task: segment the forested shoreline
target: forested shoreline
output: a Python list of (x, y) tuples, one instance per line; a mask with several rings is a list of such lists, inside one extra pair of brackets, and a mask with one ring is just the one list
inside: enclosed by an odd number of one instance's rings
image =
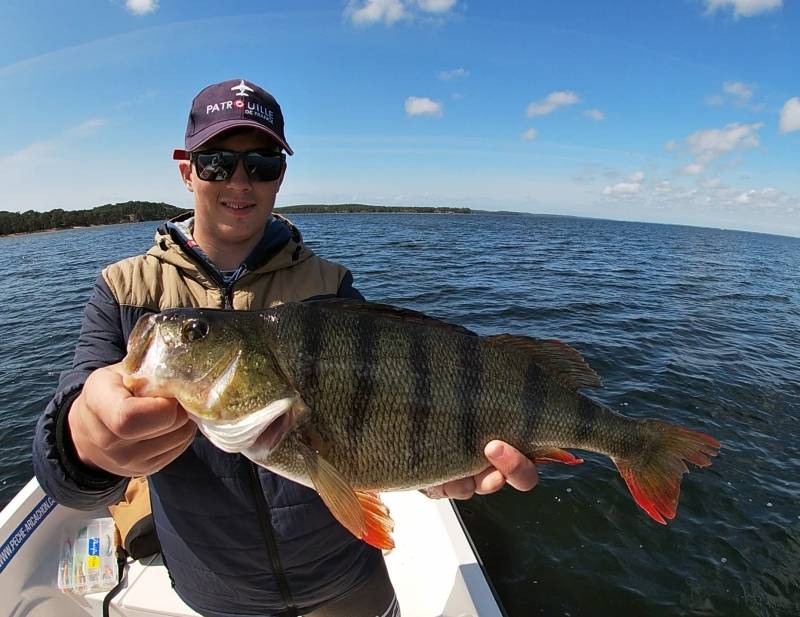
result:
[(153, 202), (130, 201), (120, 203), (108, 204), (85, 210), (70, 210), (56, 209), (44, 212), (30, 210), (23, 212), (0, 211), (0, 236), (19, 233), (28, 233), (41, 231), (124, 223), (130, 223), (153, 220), (166, 220), (172, 218), (185, 211), (169, 204)]
[[(68, 210), (58, 209), (42, 212), (31, 210), (19, 212), (0, 211), (0, 236), (14, 234), (113, 224), (131, 223), (155, 220), (168, 220), (187, 210), (166, 203), (156, 202), (129, 201), (120, 203), (108, 204), (89, 209), (79, 210)], [(384, 206), (361, 204), (308, 204), (275, 208), (276, 212), (288, 215), (297, 214), (384, 213), (436, 214), (474, 214), (470, 208), (442, 207)]]

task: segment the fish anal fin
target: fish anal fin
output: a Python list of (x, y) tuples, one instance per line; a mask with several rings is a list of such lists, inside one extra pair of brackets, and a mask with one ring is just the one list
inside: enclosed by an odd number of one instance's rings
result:
[(394, 522), (390, 515), (387, 507), (376, 493), (361, 491), (355, 491), (356, 496), (363, 511), (367, 527), (367, 532), (363, 539), (370, 545), (383, 550), (392, 550), (395, 545), (391, 535), (394, 528)]
[(569, 465), (575, 465), (583, 463), (583, 459), (575, 457), (573, 454), (562, 449), (556, 448), (541, 448), (533, 451), (532, 458), (536, 464), (555, 463), (561, 463)]
[(356, 537), (380, 549), (390, 549), (395, 546), (390, 534), (393, 528), (393, 522), (388, 513), (388, 509), (375, 494), (360, 491), (356, 492), (336, 468), (309, 447), (301, 443), (301, 452), (313, 485), (336, 520)]
[(486, 337), (486, 343), (515, 350), (526, 355), (533, 362), (550, 373), (566, 386), (573, 389), (602, 387), (601, 380), (595, 372), (586, 362), (580, 352), (566, 343), (556, 340), (537, 339), (530, 337), (507, 334)]

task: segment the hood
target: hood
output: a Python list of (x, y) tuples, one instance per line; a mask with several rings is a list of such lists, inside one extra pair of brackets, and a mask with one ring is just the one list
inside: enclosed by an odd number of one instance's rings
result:
[[(155, 244), (147, 254), (190, 273), (196, 273), (199, 279), (206, 279), (217, 286), (224, 287), (225, 283), (223, 275), (194, 240), (191, 235), (194, 213), (190, 211), (182, 214), (161, 225), (155, 233)], [(262, 238), (237, 271), (236, 279), (251, 273), (263, 273), (288, 268), (312, 256), (314, 252), (304, 245), (300, 231), (292, 222), (280, 215), (274, 213), (266, 226)]]

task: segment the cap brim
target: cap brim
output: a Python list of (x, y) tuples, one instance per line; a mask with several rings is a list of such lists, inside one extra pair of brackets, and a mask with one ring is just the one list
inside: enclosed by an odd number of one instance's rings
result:
[(278, 143), (289, 155), (293, 155), (293, 151), (285, 140), (274, 131), (257, 122), (243, 119), (237, 119), (222, 121), (200, 131), (190, 138), (185, 140), (186, 150), (191, 151), (195, 150), (209, 140), (223, 132), (234, 128), (245, 127), (250, 127), (259, 130), (268, 135)]

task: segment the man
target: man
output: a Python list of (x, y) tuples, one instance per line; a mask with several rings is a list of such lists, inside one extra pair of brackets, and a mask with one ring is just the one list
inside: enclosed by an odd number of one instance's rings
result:
[[(103, 269), (87, 306), (72, 368), (61, 376), (57, 392), (38, 423), (34, 445), (34, 468), (42, 487), (61, 504), (86, 510), (121, 500), (129, 477), (148, 476), (154, 519), (162, 550), (177, 593), (193, 610), (210, 617), (299, 615), (345, 617), (400, 615), (381, 554), (340, 527), (314, 491), (268, 472), (241, 456), (222, 452), (204, 438), (174, 399), (135, 397), (123, 385), (120, 365), (131, 330), (140, 316), (180, 305), (240, 310), (264, 308), (274, 301), (297, 301), (320, 296), (361, 298), (346, 268), (319, 258), (303, 244), (299, 231), (289, 222), (271, 213), (286, 170), (285, 156), (293, 154), (285, 138), (282, 110), (270, 94), (249, 81), (233, 80), (206, 87), (194, 98), (187, 126), (184, 151), (176, 151), (182, 181), (194, 197), (195, 210), (158, 228), (155, 246), (146, 254), (127, 259)], [(535, 466), (509, 445), (493, 442), (485, 449), (491, 467), (480, 474), (430, 489), (429, 495), (462, 498), (498, 490), (507, 481), (520, 490), (530, 490), (537, 482)]]

